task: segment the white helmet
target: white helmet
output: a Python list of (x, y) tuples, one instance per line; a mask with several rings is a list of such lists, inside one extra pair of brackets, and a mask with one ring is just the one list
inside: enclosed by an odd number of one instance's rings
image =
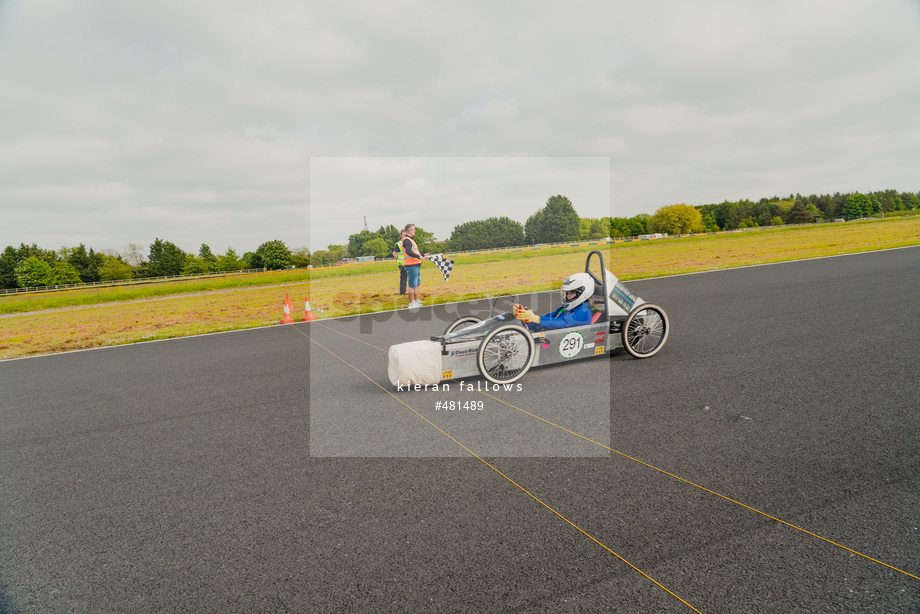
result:
[[(562, 294), (562, 305), (566, 311), (570, 311), (587, 300), (594, 293), (595, 283), (591, 276), (587, 273), (577, 273), (568, 277), (563, 283), (561, 288)], [(567, 293), (573, 291), (578, 293), (574, 299), (570, 300), (566, 298)]]

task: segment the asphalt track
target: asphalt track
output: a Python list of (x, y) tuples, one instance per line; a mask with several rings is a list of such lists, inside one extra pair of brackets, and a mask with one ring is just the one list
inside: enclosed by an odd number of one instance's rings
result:
[[(435, 317), (397, 315), (384, 322), (355, 318), (0, 362), (0, 612), (895, 612), (920, 613), (920, 326), (920, 248), (905, 249), (629, 283), (635, 293), (666, 308), (673, 330), (662, 353), (644, 361), (621, 355), (532, 370), (520, 390), (486, 396), (452, 390), (448, 396), (488, 402), (481, 411), (438, 412), (432, 391), (396, 392), (386, 379), (385, 349), (391, 343), (425, 337), (443, 324)], [(592, 404), (606, 397), (610, 416), (599, 420)]]

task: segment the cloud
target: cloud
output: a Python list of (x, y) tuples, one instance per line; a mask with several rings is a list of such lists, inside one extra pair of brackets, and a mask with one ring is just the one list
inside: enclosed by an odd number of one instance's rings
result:
[[(36, 242), (47, 248), (83, 242), (100, 250), (165, 238), (192, 252), (203, 242), (220, 252), (231, 246), (242, 252), (275, 238), (297, 247), (311, 241), (307, 233), (336, 234), (310, 206), (311, 160), (330, 158), (610, 158), (609, 213), (629, 216), (675, 202), (698, 204), (781, 194), (886, 189), (917, 190), (920, 86), (920, 9), (916, 3), (818, 0), (741, 3), (719, 0), (586, 3), (389, 2), (304, 3), (273, 0), (264, 3), (88, 0), (75, 5), (61, 0), (5, 0), (0, 3), (0, 130), (0, 245)], [(517, 214), (512, 210), (469, 209), (470, 219)], [(381, 196), (374, 217), (399, 218)], [(479, 165), (484, 178), (512, 184)], [(410, 188), (399, 186), (402, 202), (412, 201)], [(422, 184), (414, 198), (421, 203), (429, 193)]]
[(435, 235), (436, 240), (448, 239), (455, 226), (468, 221), (493, 217), (508, 217), (523, 224), (531, 215), (544, 206), (549, 197), (560, 193), (569, 197), (581, 217), (601, 217), (609, 215), (610, 189), (609, 158), (591, 158), (451, 157), (388, 157), (384, 158), (314, 158), (311, 162), (311, 249), (325, 249), (328, 244), (346, 244), (348, 236), (362, 231), (366, 215), (369, 231), (392, 225), (400, 229), (411, 222)]

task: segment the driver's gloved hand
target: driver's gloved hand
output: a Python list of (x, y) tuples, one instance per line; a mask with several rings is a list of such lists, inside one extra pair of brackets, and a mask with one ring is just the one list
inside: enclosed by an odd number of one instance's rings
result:
[(521, 304), (515, 304), (514, 309), (514, 314), (517, 319), (526, 322), (530, 322), (538, 324), (540, 323), (540, 316), (534, 314), (532, 310), (528, 308), (524, 308)]

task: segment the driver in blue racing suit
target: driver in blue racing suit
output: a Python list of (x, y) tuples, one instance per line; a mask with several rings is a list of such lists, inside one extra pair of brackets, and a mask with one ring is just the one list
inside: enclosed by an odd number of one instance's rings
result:
[(562, 284), (561, 291), (563, 296), (562, 307), (558, 310), (542, 316), (535, 315), (532, 310), (519, 304), (514, 305), (514, 313), (516, 318), (526, 323), (529, 329), (537, 331), (559, 329), (575, 326), (591, 324), (592, 314), (588, 300), (592, 296), (595, 286), (594, 281), (588, 273), (578, 273), (570, 276)]

